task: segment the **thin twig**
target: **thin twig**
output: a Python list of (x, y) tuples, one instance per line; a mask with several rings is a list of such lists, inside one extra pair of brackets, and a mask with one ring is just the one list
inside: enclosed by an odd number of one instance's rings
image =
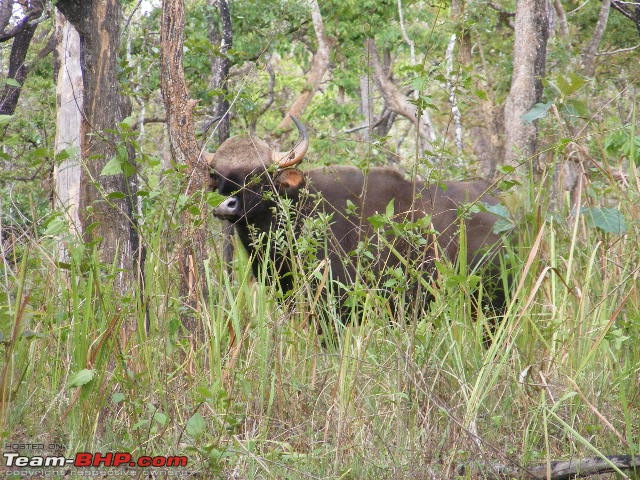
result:
[(611, 55), (632, 51), (636, 49), (640, 48), (640, 44), (639, 44), (632, 47), (623, 48), (610, 51), (599, 52), (595, 54), (597, 55), (595, 56), (602, 56)]

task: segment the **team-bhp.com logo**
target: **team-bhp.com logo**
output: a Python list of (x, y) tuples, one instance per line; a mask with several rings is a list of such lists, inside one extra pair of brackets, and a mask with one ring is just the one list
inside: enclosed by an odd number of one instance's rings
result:
[(130, 453), (122, 452), (96, 453), (82, 452), (76, 453), (75, 457), (69, 458), (62, 456), (23, 456), (18, 453), (6, 452), (3, 455), (5, 459), (5, 467), (13, 468), (28, 467), (64, 467), (68, 466), (79, 467), (118, 467), (122, 466), (137, 467), (186, 467), (188, 460), (187, 456), (140, 456), (135, 460)]

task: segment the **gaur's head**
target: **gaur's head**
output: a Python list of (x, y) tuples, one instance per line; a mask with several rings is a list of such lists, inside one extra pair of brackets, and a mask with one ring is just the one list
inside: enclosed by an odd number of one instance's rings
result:
[(294, 197), (305, 182), (304, 174), (295, 167), (303, 158), (309, 146), (309, 139), (303, 126), (295, 117), (291, 117), (298, 129), (300, 138), (292, 150), (284, 152), (274, 150), (261, 139), (251, 136), (234, 136), (223, 142), (214, 154), (209, 156), (208, 162), (211, 168), (211, 188), (227, 197), (214, 211), (214, 215), (234, 222), (242, 219), (247, 220), (265, 213), (273, 204), (273, 195), (280, 195)]

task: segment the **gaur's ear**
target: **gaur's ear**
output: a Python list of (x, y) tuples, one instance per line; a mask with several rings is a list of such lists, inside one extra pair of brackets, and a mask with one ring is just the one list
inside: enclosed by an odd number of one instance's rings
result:
[(274, 178), (274, 183), (279, 192), (284, 194), (291, 195), (298, 191), (305, 183), (305, 177), (302, 171), (296, 168), (288, 168), (278, 172)]

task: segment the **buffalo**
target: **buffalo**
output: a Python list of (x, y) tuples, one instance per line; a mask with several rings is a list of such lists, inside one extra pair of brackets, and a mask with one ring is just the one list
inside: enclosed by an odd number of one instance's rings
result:
[[(250, 135), (234, 136), (223, 142), (208, 160), (211, 170), (211, 187), (226, 198), (215, 208), (214, 215), (233, 223), (242, 244), (251, 256), (254, 274), (258, 277), (263, 264), (269, 265), (266, 278), (286, 292), (292, 288), (292, 249), (286, 247), (285, 227), (296, 238), (308, 222), (323, 217), (327, 223), (325, 242), (315, 246), (315, 257), (330, 265), (330, 282), (341, 297), (356, 280), (366, 280), (362, 271), (375, 281), (373, 287), (384, 289), (391, 277), (404, 277), (410, 302), (423, 307), (429, 300), (436, 273), (436, 261), (444, 256), (453, 262), (462, 261), (471, 269), (483, 267), (483, 283), (499, 284), (499, 263), (497, 253), (501, 246), (500, 237), (492, 231), (496, 218), (481, 205), (498, 202), (489, 192), (490, 184), (484, 180), (427, 184), (406, 179), (399, 171), (386, 167), (372, 167), (364, 171), (352, 166), (330, 166), (303, 171), (298, 168), (309, 146), (308, 135), (299, 120), (292, 117), (300, 137), (295, 147), (285, 153), (275, 150), (262, 140)], [(490, 300), (496, 309), (500, 309), (504, 299), (497, 287)], [(460, 255), (461, 241), (466, 245), (466, 256)]]

